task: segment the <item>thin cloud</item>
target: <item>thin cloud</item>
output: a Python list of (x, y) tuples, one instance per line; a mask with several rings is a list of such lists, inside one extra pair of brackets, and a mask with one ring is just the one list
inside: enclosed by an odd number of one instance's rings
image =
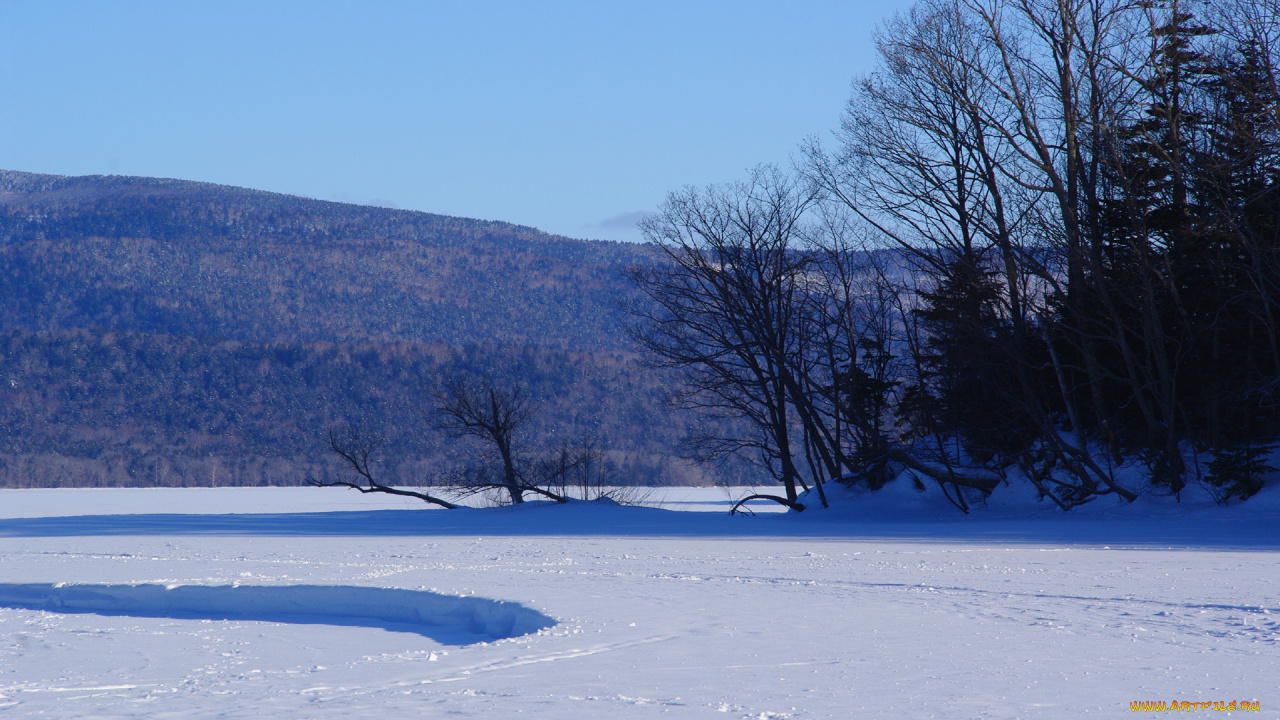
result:
[(639, 222), (652, 213), (647, 211), (639, 210), (640, 211), (624, 212), (599, 221), (595, 226), (606, 229), (624, 229), (628, 230), (635, 229)]

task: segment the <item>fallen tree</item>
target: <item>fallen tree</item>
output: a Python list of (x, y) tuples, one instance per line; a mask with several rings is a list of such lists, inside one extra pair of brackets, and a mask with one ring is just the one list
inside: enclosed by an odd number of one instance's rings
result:
[(332, 426), (329, 430), (329, 443), (332, 451), (342, 459), (347, 469), (355, 475), (354, 479), (349, 476), (345, 479), (318, 479), (313, 476), (306, 477), (306, 484), (317, 487), (345, 487), (355, 489), (363, 493), (382, 493), (416, 498), (449, 509), (457, 509), (458, 505), (427, 493), (404, 489), (382, 484), (375, 479), (370, 462), (371, 458), (383, 442), (381, 436), (365, 437), (357, 427), (347, 424), (340, 429)]

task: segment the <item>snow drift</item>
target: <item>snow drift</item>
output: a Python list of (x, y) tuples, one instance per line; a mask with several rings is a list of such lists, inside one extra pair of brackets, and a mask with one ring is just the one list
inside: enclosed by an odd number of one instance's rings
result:
[(527, 635), (556, 624), (552, 618), (517, 603), (474, 597), (459, 597), (424, 591), (370, 587), (306, 585), (260, 586), (236, 585), (212, 586), (145, 584), (0, 584), (0, 607), (42, 610), (54, 612), (169, 618), (264, 621), (313, 624), (357, 625), (422, 634), (442, 642), (459, 644)]

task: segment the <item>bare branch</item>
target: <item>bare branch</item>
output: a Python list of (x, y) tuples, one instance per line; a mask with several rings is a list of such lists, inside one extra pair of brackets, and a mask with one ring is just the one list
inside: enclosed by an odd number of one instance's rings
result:
[(382, 439), (378, 437), (370, 438), (363, 437), (357, 429), (348, 425), (343, 433), (333, 426), (329, 430), (329, 443), (333, 452), (346, 463), (348, 469), (356, 474), (359, 480), (342, 480), (338, 479), (322, 480), (309, 476), (304, 481), (309, 485), (317, 487), (346, 487), (359, 490), (362, 494), (374, 492), (415, 498), (449, 509), (455, 509), (459, 507), (453, 503), (426, 493), (418, 492), (381, 484), (375, 479), (370, 463), (371, 458), (382, 444)]

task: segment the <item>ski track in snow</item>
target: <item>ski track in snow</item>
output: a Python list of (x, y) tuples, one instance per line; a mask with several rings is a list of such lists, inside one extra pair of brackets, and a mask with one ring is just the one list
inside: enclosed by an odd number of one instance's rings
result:
[[(276, 537), (220, 535), (9, 536), (0, 540), (0, 717), (189, 718), (541, 717), (550, 718), (1062, 718), (1130, 716), (1134, 700), (1259, 700), (1262, 713), (1209, 712), (1210, 716), (1280, 717), (1280, 545), (1254, 533), (1247, 548), (1104, 547), (1089, 541), (906, 540), (859, 530), (857, 537), (664, 537), (651, 534), (380, 536), (372, 526), (365, 535)], [(540, 612), (556, 623), (500, 640), (459, 627), (433, 635), (391, 627), (281, 621), (271, 588), (316, 587), (317, 616), (356, 617), (360, 610), (343, 599), (438, 598)], [(117, 599), (168, 588), (246, 588), (255, 601), (194, 611), (149, 600), (140, 606), (53, 611), (49, 606), (7, 607), (20, 586), (91, 588)], [(184, 512), (181, 490), (148, 511)]]

